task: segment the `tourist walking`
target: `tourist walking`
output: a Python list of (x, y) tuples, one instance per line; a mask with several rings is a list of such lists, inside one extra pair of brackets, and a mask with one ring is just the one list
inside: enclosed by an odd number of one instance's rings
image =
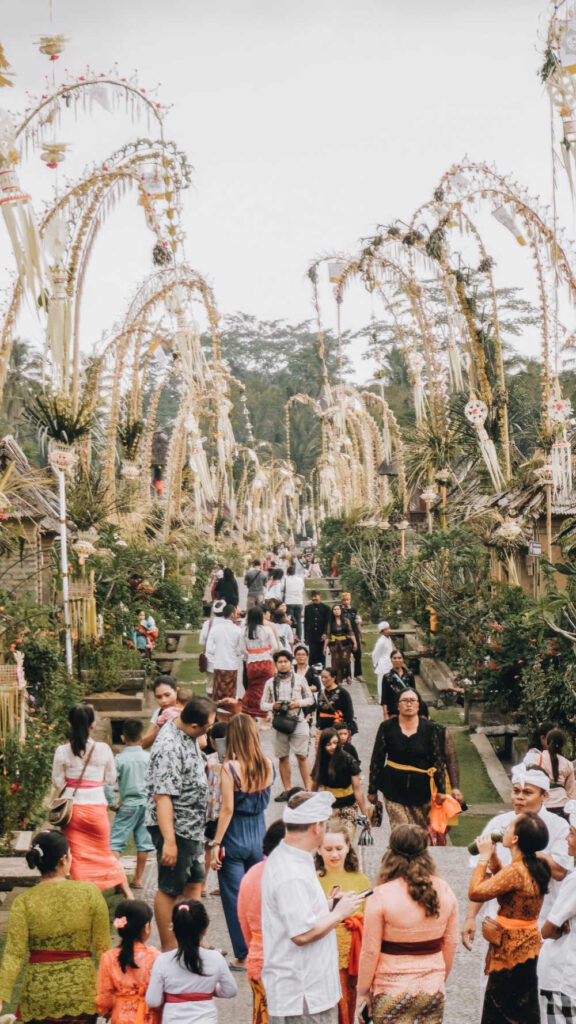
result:
[[(544, 941), (539, 954), (537, 968), (542, 1024), (572, 1024), (576, 1017), (576, 872), (571, 872), (562, 882), (555, 900), (541, 929), (541, 934)], [(576, 856), (576, 801), (569, 801), (565, 807), (569, 822), (568, 851), (570, 856)]]
[(334, 667), (322, 669), (321, 676), (322, 690), (316, 695), (316, 724), (319, 731), (332, 727), (336, 727), (342, 723), (346, 723), (351, 730), (355, 723), (353, 703), (349, 692), (339, 685)]
[(239, 921), (248, 950), (246, 961), (247, 976), (253, 993), (253, 1007), (252, 1024), (268, 1024), (268, 1014), (266, 994), (261, 978), (263, 961), (261, 908), (262, 896), (262, 876), (267, 858), (285, 836), (285, 826), (283, 820), (277, 820), (270, 825), (265, 834), (262, 847), (263, 860), (252, 866), (242, 879), (239, 891), (237, 908)]
[[(358, 856), (352, 844), (355, 828), (338, 818), (331, 818), (327, 823), (325, 835), (315, 857), (315, 864), (319, 880), (325, 894), (328, 898), (336, 893), (350, 892), (363, 893), (370, 889), (370, 883), (366, 875), (359, 870)], [(363, 930), (363, 904), (355, 913), (338, 925), (336, 932), (339, 971), (342, 995), (338, 1005), (338, 1024), (355, 1024), (355, 1014), (358, 972)]]
[(382, 706), (384, 720), (398, 714), (398, 702), (400, 695), (409, 689), (417, 693), (413, 673), (406, 667), (402, 652), (398, 650), (392, 650), (390, 657), (392, 669), (381, 677), (381, 696), (380, 701)]
[(222, 577), (216, 583), (214, 591), (215, 600), (224, 600), (226, 604), (231, 604), (238, 608), (239, 600), (239, 594), (238, 585), (233, 570), (229, 567), (224, 568)]
[(261, 703), (262, 710), (266, 712), (274, 712), (272, 722), (275, 738), (274, 752), (279, 761), (279, 770), (284, 790), (274, 799), (278, 801), (287, 800), (291, 785), (290, 753), (294, 754), (297, 760), (304, 788), (309, 789), (311, 784), (310, 771), (307, 759), (309, 740), (309, 726), (306, 720), (306, 712), (314, 703), (314, 698), (305, 679), (295, 674), (292, 667), (293, 656), (288, 650), (278, 650), (274, 655), (276, 671), (273, 677), (266, 682)]
[(355, 828), (359, 811), (367, 818), (367, 810), (361, 783), (361, 770), (357, 761), (344, 750), (337, 729), (327, 728), (320, 733), (316, 757), (312, 772), (312, 790), (326, 790), (334, 796), (333, 815), (348, 822)]
[(357, 646), (355, 637), (348, 619), (344, 617), (340, 604), (335, 604), (332, 609), (326, 637), (324, 641), (324, 655), (330, 650), (332, 668), (336, 671), (336, 676), (338, 683), (349, 680), (351, 672), (351, 655)]
[(404, 1024), (440, 1024), (443, 1018), (446, 980), (452, 967), (458, 938), (458, 909), (456, 897), (447, 882), (439, 876), (428, 852), (426, 831), (415, 824), (404, 824), (393, 829), (388, 850), (383, 859), (373, 894), (367, 900), (364, 915), (364, 931), (358, 981), (358, 1003), (366, 1002), (374, 1024), (397, 1022)]
[(283, 813), (287, 835), (266, 860), (262, 883), (262, 911), (263, 963), (262, 978), (267, 996), (270, 1024), (279, 1024), (288, 1018), (292, 1024), (337, 1024), (339, 1000), (341, 996), (335, 928), (359, 909), (362, 901), (358, 894), (345, 892), (331, 910), (316, 874), (313, 857), (324, 837), (333, 799), (329, 793), (298, 793), (291, 797)]
[(52, 783), (56, 790), (73, 801), (71, 820), (64, 828), (72, 856), (71, 879), (94, 882), (102, 891), (119, 885), (127, 898), (132, 896), (124, 871), (110, 848), (110, 829), (104, 785), (113, 786), (116, 780), (116, 771), (112, 752), (107, 743), (94, 741), (92, 737), (95, 721), (94, 709), (88, 705), (78, 705), (70, 710), (68, 717), (70, 740), (56, 749), (53, 762)]
[(161, 954), (154, 962), (145, 998), (149, 1007), (162, 1008), (162, 1024), (217, 1024), (218, 1016), (214, 998), (234, 998), (239, 990), (222, 954), (214, 948), (207, 948), (202, 944), (209, 925), (209, 919), (205, 907), (200, 901), (190, 899), (179, 902), (174, 908), (172, 916), (173, 937), (178, 948)]
[(357, 608), (352, 607), (350, 592), (341, 592), (340, 599), (343, 616), (348, 619), (356, 642), (356, 646), (354, 650), (354, 677), (363, 683), (362, 666), (362, 620)]
[(273, 654), (278, 646), (276, 635), (270, 626), (264, 623), (263, 608), (254, 604), (247, 612), (240, 643), (240, 653), (246, 663), (247, 685), (242, 702), (242, 711), (257, 719), (264, 719), (268, 716), (261, 709), (261, 700), (266, 681), (274, 674), (275, 668)]
[(110, 948), (109, 918), (107, 904), (94, 884), (68, 879), (72, 861), (69, 844), (64, 833), (54, 830), (43, 830), (34, 836), (25, 860), (31, 869), (41, 871), (40, 883), (16, 896), (9, 912), (6, 941), (0, 972), (0, 1015), (3, 1003), (10, 1001), (20, 971), (24, 968), (19, 997), (20, 1020), (40, 1023), (49, 1020), (57, 1024), (95, 1024), (97, 1015), (96, 1004), (96, 967), (93, 957), (97, 960)]
[(566, 735), (559, 729), (555, 728), (546, 733), (546, 747), (539, 754), (534, 751), (529, 751), (525, 757), (524, 761), (527, 765), (537, 764), (543, 767), (549, 775), (551, 780), (550, 791), (546, 806), (546, 810), (555, 814), (564, 815), (564, 808), (567, 801), (576, 799), (576, 783), (573, 763), (562, 754), (566, 741)]
[(218, 624), (222, 622), (222, 614), (227, 604), (221, 600), (213, 602), (210, 617), (204, 620), (199, 636), (199, 644), (202, 649), (199, 659), (199, 665), (200, 671), (205, 671), (206, 677), (206, 694), (211, 696), (213, 683), (213, 671), (214, 667), (212, 662), (208, 660), (206, 649), (208, 639), (213, 629), (217, 628)]
[(302, 620), (305, 597), (305, 591), (304, 576), (297, 574), (295, 566), (290, 566), (287, 571), (284, 583), (283, 598), (286, 604), (288, 616), (292, 618), (295, 624), (297, 638), (301, 640), (303, 636), (302, 629)]
[(264, 598), (266, 585), (268, 579), (267, 572), (263, 571), (261, 563), (259, 559), (255, 559), (252, 564), (252, 568), (247, 571), (244, 577), (244, 583), (247, 589), (247, 609), (262, 602)]
[(262, 845), (265, 829), (265, 812), (270, 800), (270, 792), (275, 773), (271, 763), (262, 752), (255, 722), (248, 715), (240, 714), (229, 721), (226, 736), (226, 755), (220, 778), (221, 792), (221, 807), (212, 849), (211, 867), (218, 872), (219, 882), (225, 918), (236, 958), (233, 969), (245, 969), (245, 961), (248, 951), (238, 919), (237, 905), (240, 883), (247, 870), (263, 858)]
[[(485, 918), (483, 932), (489, 943), (485, 969), (488, 979), (480, 1024), (541, 1024), (537, 980), (537, 958), (541, 943), (538, 920), (551, 875), (549, 863), (537, 855), (547, 847), (549, 838), (546, 826), (538, 814), (522, 813), (507, 825), (501, 844), (510, 851), (511, 863), (504, 868), (498, 859), (494, 843), (488, 834), (477, 838), (479, 857), (469, 888), (469, 899), (477, 903), (498, 899), (497, 919)], [(492, 876), (486, 877), (489, 867)]]
[[(512, 787), (511, 800), (513, 809), (494, 816), (487, 824), (484, 830), (485, 835), (499, 834), (503, 835), (507, 827), (521, 813), (537, 813), (546, 826), (549, 839), (543, 852), (551, 870), (551, 878), (540, 915), (540, 924), (543, 924), (559, 892), (561, 882), (569, 871), (573, 871), (573, 860), (568, 851), (569, 824), (563, 817), (550, 813), (546, 808), (546, 802), (550, 788), (550, 779), (543, 767), (521, 764), (512, 768)], [(462, 932), (462, 943), (471, 950), (476, 931), (476, 919), (482, 904), (470, 901)], [(506, 866), (511, 860), (510, 849), (497, 843), (497, 854), (500, 863)], [(494, 916), (497, 907), (485, 903), (483, 908), (487, 914)]]
[(235, 605), (229, 604), (223, 609), (222, 620), (217, 629), (212, 630), (207, 640), (206, 647), (206, 657), (213, 666), (212, 699), (217, 703), (224, 698), (236, 698), (238, 683), (238, 674), (240, 663), (240, 648), (241, 632), (240, 627), (235, 623), (237, 610)]
[(282, 648), (292, 650), (294, 645), (294, 634), (285, 610), (278, 608), (273, 614), (272, 618), (277, 632), (279, 645)]
[(313, 579), (322, 579), (322, 571), (319, 563), (315, 557), (313, 556), (310, 561), (307, 573), (308, 578)]
[(304, 638), (309, 650), (310, 664), (319, 664), (325, 665), (324, 643), (329, 626), (331, 612), (329, 606), (322, 602), (319, 591), (313, 590), (310, 595), (311, 599), (304, 611)]
[(207, 697), (195, 697), (188, 702), (178, 718), (164, 726), (152, 750), (148, 775), (146, 823), (157, 851), (158, 871), (158, 889), (155, 896), (154, 909), (163, 950), (173, 948), (174, 937), (170, 927), (174, 901), (180, 897), (200, 898), (204, 878), (204, 834), (208, 796), (208, 789), (204, 762), (197, 739), (206, 733), (215, 721), (215, 704)]
[(147, 944), (151, 934), (152, 910), (147, 903), (139, 900), (127, 900), (116, 905), (113, 923), (121, 940), (120, 946), (103, 954), (98, 972), (97, 1007), (99, 1015), (110, 1019), (111, 1024), (160, 1024), (161, 1016), (159, 1011), (147, 1007), (144, 997), (150, 978), (153, 963), (159, 955), (159, 950)]
[(109, 805), (116, 811), (110, 834), (110, 848), (118, 858), (123, 854), (131, 836), (136, 847), (136, 871), (130, 887), (139, 889), (143, 887), (143, 876), (146, 865), (148, 853), (155, 850), (145, 823), (146, 803), (146, 781), (150, 755), (142, 749), (143, 722), (138, 719), (125, 719), (123, 725), (122, 740), (125, 745), (123, 750), (114, 759), (117, 777), (118, 796), (113, 787), (106, 787), (106, 794)]
[(378, 630), (379, 636), (371, 655), (374, 669), (377, 679), (377, 690), (380, 703), (382, 703), (382, 678), (388, 674), (392, 668), (391, 656), (394, 649), (394, 645), (390, 633), (390, 624), (384, 620), (378, 623)]
[(414, 690), (405, 690), (398, 701), (398, 715), (381, 723), (375, 739), (371, 760), (368, 800), (376, 804), (378, 791), (383, 793), (391, 828), (407, 823), (416, 824), (426, 829), (432, 797), (439, 803), (445, 791), (445, 773), (438, 757), (438, 750), (433, 723), (418, 716), (418, 696)]

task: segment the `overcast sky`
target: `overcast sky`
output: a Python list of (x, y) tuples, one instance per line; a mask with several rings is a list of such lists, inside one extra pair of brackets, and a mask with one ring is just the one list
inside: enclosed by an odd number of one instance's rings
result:
[[(397, 217), (405, 219), (428, 198), (444, 170), (466, 153), (473, 159), (490, 161), (550, 201), (549, 104), (537, 75), (550, 3), (538, 0), (322, 0), (53, 0), (53, 29), (71, 37), (65, 53), (55, 65), (57, 82), (65, 69), (107, 71), (117, 60), (123, 75), (138, 69), (141, 86), (150, 88), (160, 82), (161, 101), (174, 104), (166, 122), (166, 136), (185, 149), (194, 168), (194, 183), (184, 204), (188, 261), (212, 282), (221, 314), (242, 310), (262, 318), (300, 320), (312, 316), (306, 267), (316, 255), (336, 250), (354, 251), (358, 238)], [(89, 275), (83, 324), (83, 345), (90, 345), (123, 312), (139, 280), (150, 270), (153, 239), (131, 198), (99, 239)], [(3, 0), (2, 41), (16, 76), (16, 88), (2, 90), (0, 102), (14, 111), (27, 107), (26, 92), (44, 93), (43, 76), (53, 68), (34, 44), (40, 34), (50, 30), (49, 0)], [(72, 175), (143, 131), (126, 117), (102, 115), (68, 120), (60, 134), (74, 148), (63, 168)], [(502, 228), (486, 222), (488, 248), (497, 261), (497, 284), (520, 284), (535, 298), (528, 256)], [(21, 165), (21, 179), (38, 207), (49, 195), (55, 178), (35, 154)], [(369, 317), (369, 305), (358, 289), (344, 302), (343, 325), (357, 327)], [(12, 266), (5, 230), (0, 228), (0, 268)], [(334, 320), (328, 286), (323, 291), (327, 322)]]

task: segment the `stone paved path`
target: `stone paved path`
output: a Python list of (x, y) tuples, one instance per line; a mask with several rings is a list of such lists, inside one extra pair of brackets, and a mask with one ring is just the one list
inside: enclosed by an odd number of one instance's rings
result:
[[(472, 953), (459, 946), (453, 970), (448, 982), (445, 1024), (460, 1024), (464, 1020), (470, 1024), (480, 1020), (481, 1004), (482, 955), (478, 939)], [(351, 691), (360, 731), (354, 740), (362, 761), (365, 791), (367, 786), (367, 773), (374, 736), (381, 720), (380, 708), (371, 702), (364, 685), (353, 683)], [(466, 896), (470, 874), (466, 848), (447, 847), (434, 849), (432, 853), (443, 876), (448, 879), (459, 900), (461, 917), (464, 916), (467, 900)], [(240, 993), (235, 1000), (218, 1000), (218, 1011), (221, 1024), (250, 1024), (252, 1000), (250, 987), (245, 974), (236, 973)], [(209, 933), (210, 943), (232, 953), (219, 896), (207, 896), (206, 903), (211, 922)], [(374, 831), (375, 846), (360, 849), (363, 869), (370, 879), (376, 876), (387, 842), (389, 831), (385, 823), (382, 828)], [(154, 897), (156, 876), (155, 864), (150, 863), (145, 879), (144, 898), (152, 902)], [(275, 803), (273, 798), (267, 812), (267, 821), (271, 822), (281, 815), (283, 805)], [(267, 755), (272, 756), (273, 733), (268, 731), (262, 733), (263, 746)], [(208, 881), (208, 890), (215, 889), (217, 882), (212, 872)], [(276, 796), (282, 789), (278, 778), (274, 785), (272, 797)], [(301, 781), (294, 764), (292, 776), (294, 785)]]

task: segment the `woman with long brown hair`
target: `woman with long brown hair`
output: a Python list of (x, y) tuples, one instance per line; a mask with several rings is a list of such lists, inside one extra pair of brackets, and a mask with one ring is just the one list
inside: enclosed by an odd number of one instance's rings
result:
[(239, 714), (230, 720), (227, 727), (225, 761), (221, 775), (221, 808), (212, 849), (211, 867), (218, 870), (223, 907), (236, 961), (232, 966), (232, 970), (244, 970), (247, 948), (238, 919), (237, 908), (238, 892), (242, 878), (249, 868), (263, 859), (262, 844), (266, 828), (265, 812), (270, 800), (270, 792), (274, 777), (273, 766), (261, 749), (257, 726), (253, 718), (244, 714)]
[(364, 915), (364, 931), (358, 981), (358, 1002), (368, 1004), (375, 1024), (393, 1020), (423, 1024), (440, 1024), (443, 1017), (446, 979), (451, 969), (458, 940), (458, 911), (456, 898), (449, 885), (437, 875), (435, 865), (427, 851), (426, 831), (418, 825), (406, 824), (392, 830), (389, 848), (383, 859), (373, 895), (367, 900)]

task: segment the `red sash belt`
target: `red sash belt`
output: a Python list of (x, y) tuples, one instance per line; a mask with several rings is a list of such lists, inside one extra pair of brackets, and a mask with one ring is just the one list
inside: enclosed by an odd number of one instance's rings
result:
[(199, 1001), (205, 1001), (212, 1000), (213, 996), (213, 993), (192, 992), (190, 993), (183, 993), (177, 994), (165, 993), (165, 1003), (177, 1003)]
[(103, 787), (104, 783), (103, 781), (94, 781), (83, 779), (79, 782), (78, 779), (66, 778), (66, 785), (68, 788), (89, 789)]
[(426, 955), (441, 952), (443, 948), (443, 937), (417, 942), (401, 942), (383, 941), (381, 945), (381, 953), (391, 955)]
[(83, 950), (78, 951), (60, 950), (31, 950), (29, 956), (29, 963), (52, 963), (68, 961), (78, 959), (91, 957), (91, 952)]

